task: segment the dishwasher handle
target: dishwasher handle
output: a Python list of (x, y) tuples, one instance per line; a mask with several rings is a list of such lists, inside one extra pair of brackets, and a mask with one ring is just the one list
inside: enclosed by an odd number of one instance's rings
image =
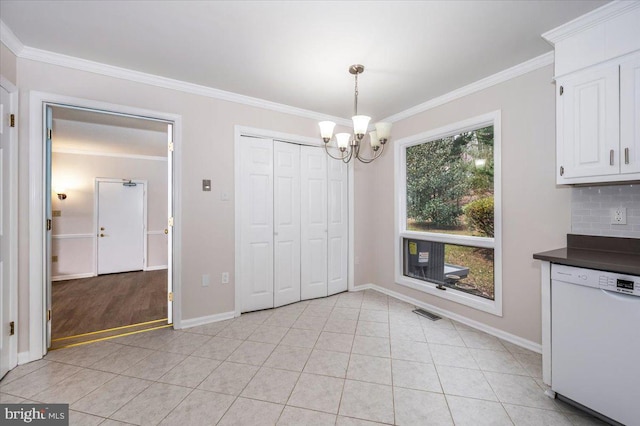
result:
[(629, 294), (627, 294), (611, 290), (600, 288), (601, 291), (606, 294), (610, 296), (610, 297), (617, 298), (620, 300), (634, 300), (634, 299), (640, 302), (640, 296)]

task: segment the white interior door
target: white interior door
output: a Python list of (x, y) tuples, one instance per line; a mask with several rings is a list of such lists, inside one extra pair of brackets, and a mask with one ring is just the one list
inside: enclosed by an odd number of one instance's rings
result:
[(301, 151), (301, 283), (301, 300), (327, 296), (328, 292), (327, 281), (327, 154), (321, 149), (316, 147), (302, 146)]
[(275, 141), (274, 146), (274, 307), (276, 307), (295, 302), (300, 300), (300, 145)]
[(9, 223), (11, 215), (10, 185), (11, 181), (11, 139), (9, 123), (9, 116), (12, 111), (10, 95), (4, 87), (0, 87), (0, 211), (0, 317), (1, 321), (0, 332), (0, 379), (16, 364), (12, 352), (12, 345), (17, 337), (10, 334), (10, 324), (13, 315), (11, 303), (12, 288), (11, 277), (12, 256), (16, 256), (11, 252), (10, 229)]
[(145, 217), (144, 204), (144, 184), (139, 182), (128, 183), (105, 181), (97, 181), (97, 223), (98, 227), (97, 262), (97, 275), (105, 274), (143, 270), (144, 264)]
[(237, 284), (241, 286), (241, 312), (245, 312), (268, 308), (272, 308), (274, 304), (274, 258), (273, 245), (274, 241), (273, 210), (273, 141), (269, 139), (262, 139), (242, 136), (238, 155), (241, 159), (240, 172), (240, 185), (242, 189), (238, 195), (241, 208), (240, 223), (240, 272)]
[(347, 165), (341, 161), (328, 160), (328, 275), (328, 295), (346, 291), (348, 286), (348, 194)]

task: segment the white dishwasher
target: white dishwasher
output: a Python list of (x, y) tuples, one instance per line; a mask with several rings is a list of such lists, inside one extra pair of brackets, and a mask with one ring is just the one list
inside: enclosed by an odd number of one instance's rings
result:
[(553, 264), (551, 272), (552, 283), (551, 288), (551, 387), (556, 393), (627, 426), (640, 426), (640, 277)]

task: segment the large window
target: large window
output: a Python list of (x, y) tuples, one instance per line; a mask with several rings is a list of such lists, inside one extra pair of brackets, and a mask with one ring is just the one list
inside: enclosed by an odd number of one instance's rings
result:
[(501, 271), (500, 174), (500, 112), (498, 111), (418, 135), (396, 141), (396, 210), (398, 219), (396, 237), (396, 281), (401, 284), (501, 316)]

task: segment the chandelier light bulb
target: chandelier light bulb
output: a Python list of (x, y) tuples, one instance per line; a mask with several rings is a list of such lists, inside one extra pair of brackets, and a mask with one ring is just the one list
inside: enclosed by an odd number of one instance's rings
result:
[(353, 125), (354, 129), (354, 133), (360, 140), (367, 133), (369, 122), (372, 118), (367, 116), (361, 115), (357, 115), (352, 117)]
[(375, 124), (375, 126), (377, 135), (381, 143), (384, 144), (390, 137), (392, 123), (386, 122), (379, 122)]
[(318, 123), (320, 128), (321, 136), (324, 142), (327, 143), (331, 140), (336, 123), (335, 123), (331, 121), (323, 121)]
[(381, 144), (376, 131), (371, 131), (370, 133), (369, 131), (370, 140), (370, 144), (373, 150), (376, 151), (379, 149)]
[(351, 135), (348, 133), (340, 133), (336, 134), (337, 145), (340, 150), (344, 152), (345, 151), (349, 144), (349, 140)]

